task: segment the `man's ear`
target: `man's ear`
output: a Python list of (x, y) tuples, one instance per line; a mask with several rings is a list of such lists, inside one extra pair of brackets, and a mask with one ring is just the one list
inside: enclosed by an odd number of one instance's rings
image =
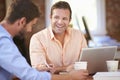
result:
[(50, 19), (52, 18), (52, 15), (49, 15)]
[(24, 17), (23, 16), (20, 20), (20, 24), (23, 25), (27, 24), (26, 23), (26, 18)]

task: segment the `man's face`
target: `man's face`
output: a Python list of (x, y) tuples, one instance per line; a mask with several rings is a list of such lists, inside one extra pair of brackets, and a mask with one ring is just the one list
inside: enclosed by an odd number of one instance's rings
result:
[(54, 9), (52, 13), (53, 13), (51, 16), (51, 23), (52, 29), (55, 35), (56, 34), (63, 34), (67, 28), (70, 22), (70, 11), (67, 9)]
[(36, 18), (34, 19), (27, 24), (25, 24), (21, 25), (21, 29), (19, 29), (19, 32), (17, 36), (18, 36), (22, 37), (25, 33), (33, 31), (32, 30), (33, 25), (35, 25), (37, 23), (38, 19), (39, 18)]
[(32, 30), (33, 25), (35, 25), (37, 23), (38, 19), (39, 18), (36, 18), (32, 20), (32, 21), (25, 25), (25, 32), (31, 32)]

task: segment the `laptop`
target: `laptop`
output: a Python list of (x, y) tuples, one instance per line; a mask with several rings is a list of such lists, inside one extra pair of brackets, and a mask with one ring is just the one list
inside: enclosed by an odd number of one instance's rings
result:
[(83, 48), (80, 56), (79, 61), (87, 61), (88, 63), (87, 67), (89, 74), (93, 75), (94, 74), (97, 72), (106, 72), (107, 71), (107, 67), (106, 62), (108, 60), (113, 60), (116, 52), (117, 50), (117, 46), (106, 46), (104, 47), (89, 48)]

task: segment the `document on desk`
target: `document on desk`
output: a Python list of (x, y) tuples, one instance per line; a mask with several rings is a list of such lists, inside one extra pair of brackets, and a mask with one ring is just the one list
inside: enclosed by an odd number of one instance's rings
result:
[(120, 80), (120, 72), (98, 72), (93, 76), (94, 80)]

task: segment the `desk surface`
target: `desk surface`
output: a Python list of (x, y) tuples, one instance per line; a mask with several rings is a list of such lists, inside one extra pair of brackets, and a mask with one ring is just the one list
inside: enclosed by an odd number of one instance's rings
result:
[[(93, 80), (93, 77), (92, 76), (88, 76), (90, 77), (86, 80)], [(15, 77), (13, 80), (20, 80), (20, 79)]]

